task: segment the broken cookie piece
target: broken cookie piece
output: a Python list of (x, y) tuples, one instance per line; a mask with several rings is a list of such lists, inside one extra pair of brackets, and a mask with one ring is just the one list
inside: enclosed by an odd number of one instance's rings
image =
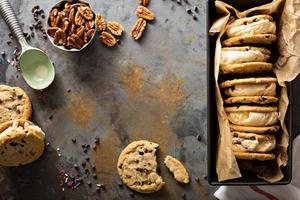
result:
[(169, 170), (169, 171), (173, 173), (175, 180), (182, 183), (189, 183), (189, 175), (187, 171), (181, 162), (173, 157), (168, 155), (165, 159), (164, 162), (164, 163)]

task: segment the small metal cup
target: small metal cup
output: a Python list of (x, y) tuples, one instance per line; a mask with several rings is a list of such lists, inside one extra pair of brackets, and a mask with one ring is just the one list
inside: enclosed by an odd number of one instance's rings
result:
[[(91, 8), (93, 12), (94, 16), (94, 20), (96, 20), (96, 16), (93, 10), (89, 4), (89, 3), (86, 2), (81, 0), (74, 0), (72, 1), (68, 0), (64, 0), (58, 3), (54, 6), (53, 6), (48, 15), (47, 26), (47, 30), (50, 27), (50, 14), (53, 9), (56, 8), (60, 9), (61, 8), (65, 5), (65, 3), (69, 2), (74, 3), (81, 3), (85, 4)], [(96, 33), (96, 24), (94, 24), (94, 28), (95, 30), (92, 36), (89, 40), (89, 42), (84, 45), (81, 49), (71, 48), (72, 49), (65, 48), (65, 47), (61, 45), (61, 46), (54, 44), (54, 38), (49, 35), (48, 32), (48, 31), (47, 32), (47, 35), (51, 43), (56, 47), (62, 50), (72, 52), (80, 51), (82, 50), (90, 44), (94, 37)]]

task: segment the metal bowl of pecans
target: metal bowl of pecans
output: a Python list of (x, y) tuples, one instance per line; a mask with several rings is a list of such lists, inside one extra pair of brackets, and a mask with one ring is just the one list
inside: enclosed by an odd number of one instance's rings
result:
[(96, 16), (88, 3), (84, 1), (78, 0), (69, 1), (65, 0), (56, 4), (50, 11), (48, 19), (47, 34), (49, 39), (53, 45), (62, 50), (67, 51), (80, 51), (86, 47), (92, 41), (94, 36), (96, 32), (96, 28), (95, 23)]

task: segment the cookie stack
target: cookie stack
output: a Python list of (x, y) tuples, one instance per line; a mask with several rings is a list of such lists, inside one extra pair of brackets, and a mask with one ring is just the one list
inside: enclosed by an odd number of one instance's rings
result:
[(276, 24), (273, 20), (272, 16), (266, 15), (256, 15), (254, 16), (238, 19), (227, 26), (226, 33), (226, 38), (222, 43), (223, 47), (221, 52), (220, 69), (220, 86), (224, 97), (225, 109), (230, 125), (232, 137), (232, 148), (236, 158), (245, 160), (271, 160), (275, 159), (274, 150), (276, 146), (276, 140), (275, 133), (279, 131), (280, 127), (278, 124), (279, 120), (277, 89), (277, 78), (275, 78), (272, 71), (273, 65), (270, 63), (271, 53), (266, 47), (273, 44), (276, 40)]
[(28, 121), (30, 117), (32, 112), (31, 103), (27, 94), (20, 88), (16, 87), (12, 87), (4, 85), (0, 85), (0, 154), (0, 165), (5, 166), (15, 166), (24, 165), (32, 162), (39, 158), (42, 154), (44, 150), (44, 142), (45, 134), (39, 127)]

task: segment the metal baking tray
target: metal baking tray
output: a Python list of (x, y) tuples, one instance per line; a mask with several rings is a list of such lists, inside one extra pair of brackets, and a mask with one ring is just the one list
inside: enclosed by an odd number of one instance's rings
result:
[[(214, 56), (216, 36), (210, 36), (207, 33), (207, 61), (208, 65), (207, 70), (207, 81), (208, 85), (207, 89), (208, 115), (208, 123), (207, 127), (208, 139), (208, 147), (207, 145), (208, 156), (207, 161), (208, 159), (208, 180), (209, 184), (217, 186), (224, 185), (285, 185), (291, 183), (292, 173), (292, 140), (295, 136), (291, 134), (295, 132), (292, 126), (292, 111), (291, 107), (293, 98), (292, 99), (292, 95), (291, 84), (287, 84), (290, 103), (286, 116), (286, 123), (290, 136), (289, 146), (288, 150), (288, 154), (289, 158), (288, 163), (285, 167), (282, 167), (284, 177), (281, 181), (274, 183), (270, 183), (256, 177), (256, 175), (252, 173), (242, 173), (243, 177), (226, 181), (220, 182), (218, 180), (216, 172), (216, 151), (218, 136), (218, 131), (219, 127), (217, 122), (215, 94), (214, 77)], [(255, 0), (251, 1), (237, 0), (225, 0), (223, 1), (231, 5), (239, 10), (245, 10), (257, 6), (271, 2), (271, 0)], [(215, 0), (209, 0), (207, 3), (207, 20), (208, 30), (217, 16), (215, 8)]]

